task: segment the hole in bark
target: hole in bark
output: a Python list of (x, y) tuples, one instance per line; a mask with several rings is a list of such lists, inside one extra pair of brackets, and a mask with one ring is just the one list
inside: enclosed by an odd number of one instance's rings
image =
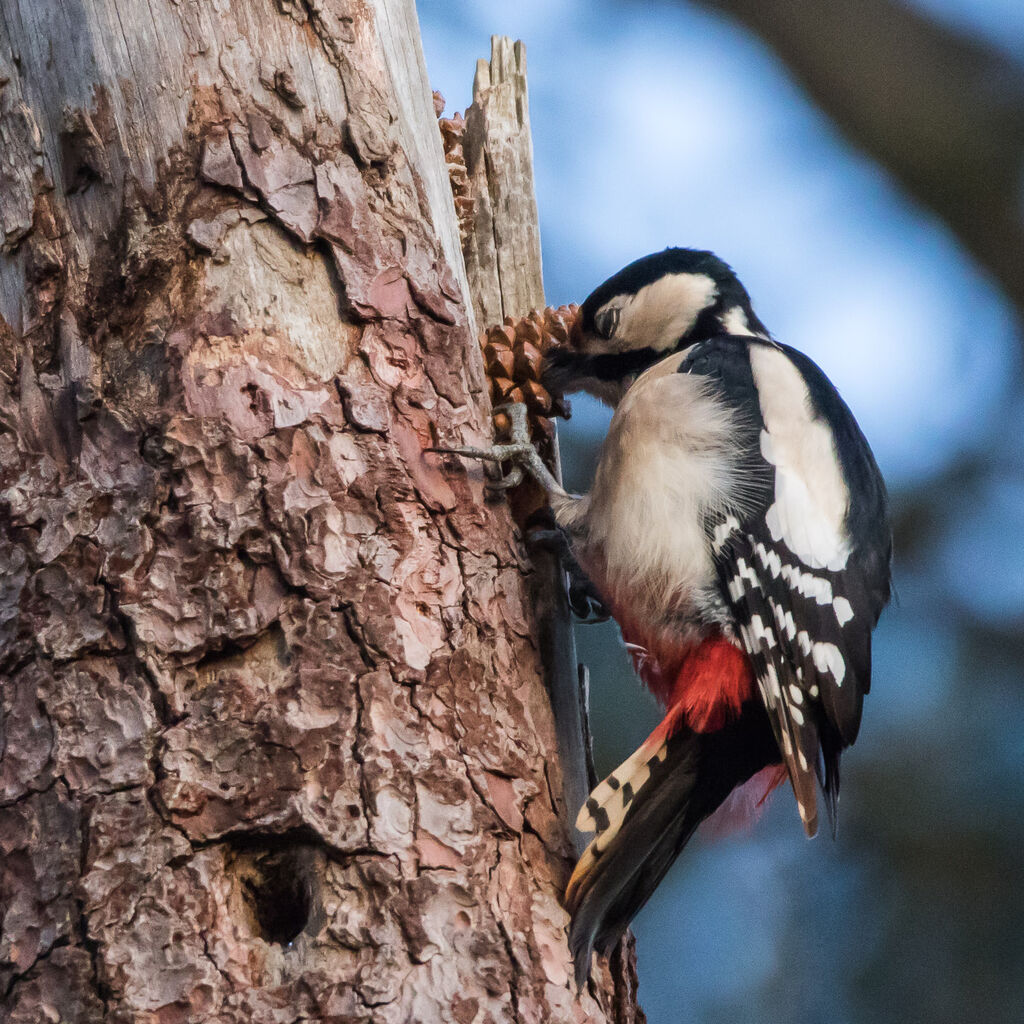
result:
[(288, 945), (303, 931), (309, 919), (310, 907), (309, 892), (304, 880), (294, 869), (293, 859), (288, 857), (278, 857), (264, 862), (264, 878), (247, 887), (249, 896), (261, 935), (267, 942)]
[(269, 848), (247, 847), (233, 852), (229, 869), (236, 879), (236, 908), (246, 920), (253, 934), (267, 942), (287, 947), (305, 930), (310, 921), (312, 909), (311, 881), (309, 871), (309, 860), (305, 846), (296, 848)]
[[(291, 658), (287, 640), (280, 625), (274, 621), (258, 637), (239, 640), (224, 639), (214, 648), (207, 651), (195, 665), (196, 672), (211, 678), (219, 674), (244, 668), (250, 670), (261, 665), (276, 666), (280, 671), (290, 666)], [(242, 551), (238, 554), (240, 559), (249, 569), (257, 565)]]
[(230, 639), (225, 639), (214, 649), (205, 654), (195, 665), (197, 671), (216, 669), (222, 663), (229, 663), (233, 660), (244, 656), (247, 648), (242, 644)]

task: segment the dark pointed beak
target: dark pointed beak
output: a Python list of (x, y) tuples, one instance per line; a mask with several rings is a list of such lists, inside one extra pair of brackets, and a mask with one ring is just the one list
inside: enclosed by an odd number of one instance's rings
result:
[(578, 376), (581, 361), (585, 359), (567, 345), (549, 349), (543, 360), (540, 377), (541, 384), (554, 398), (560, 398), (567, 392), (574, 390), (573, 384)]

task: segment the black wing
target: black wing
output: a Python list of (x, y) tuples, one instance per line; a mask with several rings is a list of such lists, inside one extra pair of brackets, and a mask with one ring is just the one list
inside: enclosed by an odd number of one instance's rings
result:
[(871, 633), (890, 594), (891, 535), (885, 487), (869, 447), (847, 406), (814, 362), (790, 348), (751, 337), (723, 336), (698, 344), (687, 355), (679, 370), (709, 378), (714, 389), (735, 411), (742, 472), (746, 484), (740, 513), (723, 513), (708, 523), (722, 597), (735, 618), (739, 638), (748, 654), (809, 835), (818, 828), (814, 775), (821, 781), (834, 831), (840, 751), (856, 739), (864, 696), (870, 688)]

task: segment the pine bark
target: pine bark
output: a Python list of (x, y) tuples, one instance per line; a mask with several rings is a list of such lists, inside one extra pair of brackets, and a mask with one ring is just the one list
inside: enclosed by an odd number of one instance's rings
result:
[[(545, 307), (539, 223), (533, 177), (533, 157), (524, 44), (499, 35), (491, 39), (491, 60), (478, 60), (473, 87), (473, 102), (466, 114), (464, 149), (469, 194), (473, 203), (473, 219), (464, 244), (466, 272), (478, 324), (502, 323), (507, 317), (518, 318)], [(590, 750), (585, 677), (578, 663), (564, 575), (558, 555), (536, 549), (531, 552), (531, 603), (536, 617), (538, 646), (546, 685), (555, 715), (565, 806), (571, 812), (580, 807), (596, 783)], [(540, 490), (528, 484), (517, 492), (514, 510), (520, 523), (546, 500)], [(581, 853), (590, 839), (576, 830), (570, 813), (570, 830), (577, 853)], [(552, 438), (552, 470), (561, 480), (557, 430)]]
[(468, 286), (411, 1), (237, 0), (231, 3), (8, 0), (0, 10), (0, 720), (0, 1018), (13, 1022), (639, 1021), (631, 964), (620, 963), (582, 996), (574, 992), (559, 894), (572, 860), (554, 720), (545, 690), (526, 561), (506, 505), (485, 500), (481, 471), (448, 472), (422, 450), (436, 441), (489, 441), (489, 411)]

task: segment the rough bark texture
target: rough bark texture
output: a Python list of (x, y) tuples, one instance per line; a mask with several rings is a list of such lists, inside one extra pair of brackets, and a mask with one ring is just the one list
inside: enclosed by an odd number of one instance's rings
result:
[[(506, 37), (494, 36), (490, 61), (478, 61), (463, 143), (474, 215), (464, 246), (469, 285), (479, 323), (500, 323), (507, 317), (518, 318), (545, 307), (539, 225), (533, 177), (532, 135), (530, 130), (525, 46)], [(586, 721), (586, 699), (582, 691), (564, 575), (556, 555), (535, 550), (532, 601), (538, 624), (538, 639), (547, 686), (555, 713), (566, 806), (577, 853), (581, 853), (587, 841), (572, 825), (572, 817), (594, 787)], [(557, 431), (553, 441), (553, 469), (560, 480)], [(539, 495), (526, 495), (525, 502), (535, 506), (543, 498)]]
[(552, 715), (544, 690), (521, 555), (506, 506), (485, 503), (480, 472), (444, 473), (421, 449), (437, 440), (481, 443), (490, 436), (481, 365), (462, 282), (458, 237), (410, 3), (399, 0), (236, 0), (232, 3), (11, 0), (0, 9), (0, 223), (0, 798), (0, 1018), (12, 1022), (264, 1022), (637, 1020), (631, 994), (610, 982), (576, 1000), (558, 896), (570, 862)]

